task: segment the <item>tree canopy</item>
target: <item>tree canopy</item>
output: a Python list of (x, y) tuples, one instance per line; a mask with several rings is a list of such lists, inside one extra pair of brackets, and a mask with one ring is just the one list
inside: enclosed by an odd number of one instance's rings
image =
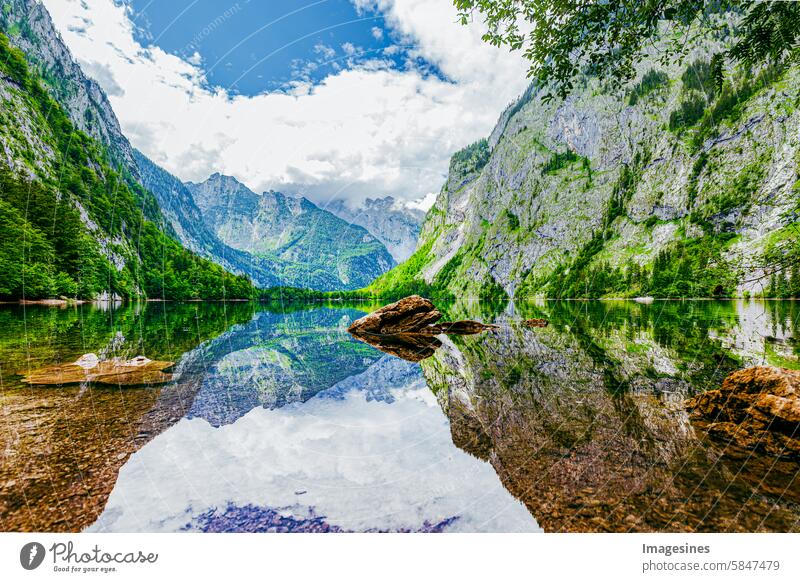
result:
[(453, 0), (463, 25), (482, 17), (488, 29), (482, 38), (488, 43), (521, 51), (530, 62), (529, 74), (545, 91), (546, 98), (565, 97), (572, 91), (575, 80), (584, 71), (601, 76), (616, 89), (635, 76), (634, 66), (654, 40), (666, 29), (670, 41), (661, 50), (661, 60), (666, 61), (682, 58), (689, 45), (688, 41), (700, 25), (703, 29), (724, 27), (726, 20), (713, 17), (728, 12), (737, 16), (731, 45), (713, 58), (712, 65), (718, 86), (722, 84), (722, 73), (726, 63), (739, 63), (750, 66), (797, 57), (800, 31), (800, 2), (735, 0)]

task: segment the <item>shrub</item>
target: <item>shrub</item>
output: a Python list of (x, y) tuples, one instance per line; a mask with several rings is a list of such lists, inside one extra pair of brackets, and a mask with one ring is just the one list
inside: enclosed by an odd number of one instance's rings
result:
[(639, 99), (644, 97), (653, 92), (666, 87), (669, 83), (669, 76), (664, 72), (651, 69), (645, 74), (637, 85), (630, 92), (628, 100), (630, 106), (635, 106)]
[(705, 111), (706, 103), (702, 95), (696, 92), (692, 92), (687, 98), (680, 103), (676, 110), (671, 112), (669, 120), (669, 129), (672, 131), (679, 131), (697, 124), (703, 116)]

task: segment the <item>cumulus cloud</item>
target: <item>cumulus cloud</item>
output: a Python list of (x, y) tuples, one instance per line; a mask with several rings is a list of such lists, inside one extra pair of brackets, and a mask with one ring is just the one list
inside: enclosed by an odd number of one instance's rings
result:
[(129, 8), (112, 0), (43, 0), (62, 35), (80, 63), (106, 89), (123, 128), (134, 145), (181, 179), (198, 181), (217, 171), (235, 176), (259, 192), (271, 188), (305, 195), (322, 203), (338, 197), (357, 201), (369, 196), (392, 195), (403, 200), (417, 200), (442, 186), (451, 153), (489, 133), (502, 109), (525, 88), (527, 66), (520, 56), (484, 44), (476, 28), (459, 26), (451, 0), (353, 0), (358, 9), (377, 9), (384, 15), (388, 28), (412, 48), (412, 55), (435, 65), (445, 78), (416, 69), (396, 70), (379, 59), (332, 68), (329, 75), (316, 85), (300, 77), (286, 89), (253, 96), (240, 95), (209, 83), (204, 68), (223, 64), (172, 55), (155, 46), (142, 46), (135, 38)]
[(410, 208), (424, 211), (426, 212), (432, 207), (436, 200), (437, 194), (436, 192), (429, 192), (429, 193), (415, 200), (407, 202), (407, 206)]
[(110, 97), (120, 97), (124, 96), (124, 90), (117, 82), (111, 69), (107, 64), (94, 61), (82, 61), (82, 68), (85, 73), (100, 83), (106, 93)]

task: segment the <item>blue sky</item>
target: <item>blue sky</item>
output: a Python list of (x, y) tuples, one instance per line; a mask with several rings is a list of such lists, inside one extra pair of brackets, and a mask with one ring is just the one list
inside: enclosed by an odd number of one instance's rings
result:
[(490, 133), (503, 109), (526, 88), (527, 62), (519, 54), (489, 46), (481, 40), (481, 26), (461, 26), (451, 0), (125, 0), (43, 0), (62, 36), (84, 71), (97, 80), (107, 93), (124, 132), (135, 147), (182, 180), (202, 181), (215, 172), (234, 176), (256, 191), (275, 190), (306, 196), (319, 203), (340, 198), (356, 205), (365, 198), (390, 195), (411, 203), (432, 200), (445, 181), (451, 154)]
[(209, 82), (233, 93), (251, 95), (283, 88), (297, 80), (319, 82), (327, 76), (370, 60), (380, 59), (397, 70), (406, 70), (410, 67), (442, 76), (436, 67), (422, 59), (409, 56), (409, 48), (386, 23), (382, 13), (374, 9), (357, 9), (350, 0), (237, 0), (172, 0), (168, 2), (149, 0), (128, 0), (136, 39), (144, 45), (156, 45), (168, 52), (190, 60), (199, 55)]

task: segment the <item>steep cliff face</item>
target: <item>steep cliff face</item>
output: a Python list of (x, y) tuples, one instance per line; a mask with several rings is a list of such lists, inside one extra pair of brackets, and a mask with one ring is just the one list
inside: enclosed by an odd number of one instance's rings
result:
[(214, 174), (204, 183), (186, 185), (200, 210), (206, 225), (227, 245), (263, 258), (275, 263), (279, 279), (284, 285), (322, 290), (356, 289), (364, 286), (393, 266), (394, 262), (383, 244), (363, 228), (349, 223), (318, 207), (308, 200), (272, 191), (257, 195), (233, 177)]
[(48, 12), (39, 0), (9, 0), (4, 2), (0, 11), (0, 26), (8, 34), (11, 44), (22, 50), (32, 65), (43, 78), (54, 99), (64, 108), (73, 122), (79, 129), (108, 147), (110, 155), (114, 161), (135, 172), (133, 152), (129, 142), (122, 133), (120, 126), (106, 95), (97, 82), (85, 75), (56, 30)]
[(399, 263), (406, 260), (412, 255), (416, 247), (425, 213), (418, 209), (407, 207), (391, 196), (374, 199), (369, 198), (360, 206), (355, 209), (340, 199), (325, 205), (325, 209), (346, 221), (363, 227), (384, 244), (394, 259)]
[(570, 98), (545, 102), (534, 86), (503, 114), (491, 137), (454, 155), (448, 179), (425, 221), (415, 257), (416, 279), (446, 287), (457, 294), (477, 294), (481, 289), (501, 286), (509, 295), (592, 296), (631, 294), (676, 295), (725, 295), (767, 292), (773, 272), (788, 280), (791, 269), (771, 266), (797, 242), (797, 192), (800, 121), (800, 68), (793, 66), (732, 75), (720, 94), (714, 92), (708, 63), (719, 44), (710, 36), (692, 49), (682, 63), (665, 66), (654, 57), (638, 64), (638, 76), (623, 95), (606, 93), (601, 79), (584, 77)]

